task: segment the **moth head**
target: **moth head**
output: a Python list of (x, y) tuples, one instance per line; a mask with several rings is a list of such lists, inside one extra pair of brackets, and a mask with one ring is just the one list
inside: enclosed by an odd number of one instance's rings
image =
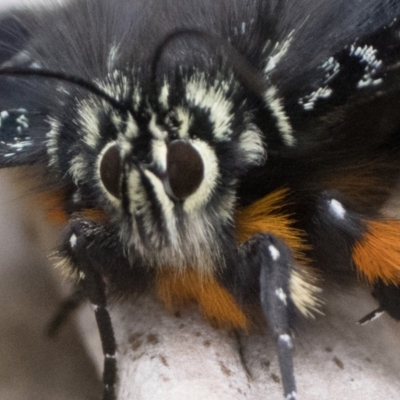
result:
[[(87, 143), (96, 136), (101, 143), (96, 161), (94, 174), (107, 207), (115, 217), (115, 221), (121, 228), (121, 236), (136, 248), (157, 250), (169, 248), (193, 254), (194, 241), (200, 246), (221, 233), (228, 225), (232, 225), (236, 198), (236, 186), (243, 173), (264, 160), (265, 152), (260, 132), (254, 124), (244, 101), (239, 84), (230, 76), (228, 80), (218, 75), (212, 79), (202, 72), (193, 72), (172, 83), (166, 79), (159, 85), (156, 96), (150, 96), (143, 87), (136, 85), (129, 94), (132, 103), (129, 112), (123, 114), (113, 111), (101, 111), (100, 104), (94, 105), (92, 100), (81, 105), (80, 130), (91, 136), (82, 142)], [(114, 135), (108, 135), (110, 140), (104, 140), (104, 135), (92, 132), (93, 121), (101, 121)], [(122, 89), (110, 82), (106, 87), (108, 91), (117, 93)], [(98, 133), (106, 131), (97, 124)], [(80, 160), (88, 158), (82, 154)], [(86, 168), (78, 168), (81, 173)]]

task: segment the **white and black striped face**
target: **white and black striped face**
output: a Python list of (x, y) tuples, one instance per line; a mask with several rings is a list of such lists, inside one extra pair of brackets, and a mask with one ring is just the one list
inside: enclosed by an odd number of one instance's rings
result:
[[(238, 89), (235, 82), (216, 78), (210, 83), (202, 72), (184, 79), (173, 87), (165, 81), (160, 87), (157, 101), (151, 100), (141, 88), (133, 88), (129, 95), (132, 100), (131, 112), (122, 115), (109, 106), (105, 107), (103, 101), (93, 98), (79, 103), (77, 121), (82, 137), (71, 161), (69, 171), (77, 187), (88, 181), (89, 175), (97, 177), (94, 183), (106, 209), (110, 211), (113, 223), (118, 225), (120, 234), (128, 249), (138, 252), (152, 265), (169, 264), (181, 268), (189, 264), (207, 270), (213, 269), (216, 260), (220, 261), (220, 243), (232, 228), (236, 194), (236, 185), (239, 178), (249, 167), (260, 164), (266, 157), (260, 133), (251, 120), (251, 115), (245, 111), (245, 101), (239, 106), (235, 103)], [(117, 84), (108, 84), (103, 86), (116, 96), (128, 94), (121, 91), (121, 75)], [(54, 156), (55, 152), (49, 139), (49, 154)], [(98, 154), (94, 160), (92, 153)]]

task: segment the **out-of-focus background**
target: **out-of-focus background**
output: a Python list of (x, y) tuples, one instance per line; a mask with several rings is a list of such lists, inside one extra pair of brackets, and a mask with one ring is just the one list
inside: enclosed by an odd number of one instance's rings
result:
[[(48, 340), (43, 331), (62, 297), (68, 294), (70, 288), (52, 267), (48, 257), (57, 242), (57, 227), (47, 225), (32, 199), (30, 183), (20, 181), (25, 172), (0, 171), (0, 400), (62, 400), (99, 399), (101, 391), (100, 377), (101, 355), (92, 313), (87, 307), (65, 325), (56, 339)], [(148, 296), (133, 304), (127, 302), (114, 306), (112, 316), (116, 327), (119, 349), (119, 365), (121, 381), (120, 400), (199, 400), (203, 399), (236, 400), (281, 399), (281, 386), (274, 345), (267, 336), (242, 336), (212, 329), (203, 321), (194, 308), (176, 315), (168, 315), (157, 301)], [(311, 400), (400, 399), (400, 325), (386, 316), (363, 327), (357, 326), (356, 321), (375, 307), (375, 303), (364, 288), (326, 288), (326, 316), (300, 325), (295, 340), (296, 351), (295, 362), (300, 398)], [(8, 6), (17, 4), (16, 0), (0, 0), (0, 12)], [(395, 202), (390, 209), (396, 213), (400, 208)]]
[(56, 310), (62, 296), (67, 293), (68, 287), (61, 288), (61, 279), (51, 267), (47, 256), (55, 242), (57, 230), (41, 222), (43, 217), (29, 194), (29, 189), (13, 183), (20, 178), (8, 171), (0, 171), (0, 333), (0, 399), (8, 400), (99, 399), (99, 392), (95, 390), (99, 385), (98, 377), (94, 366), (73, 323), (69, 323), (64, 326), (57, 338), (50, 340), (45, 335), (45, 327)]

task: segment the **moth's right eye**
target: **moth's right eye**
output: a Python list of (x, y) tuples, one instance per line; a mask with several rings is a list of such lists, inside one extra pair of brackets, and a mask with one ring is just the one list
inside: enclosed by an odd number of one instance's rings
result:
[(193, 145), (184, 140), (175, 140), (170, 143), (168, 147), (167, 164), (168, 185), (167, 187), (173, 197), (183, 200), (197, 191), (204, 178), (204, 163), (202, 157)]
[(110, 194), (118, 199), (121, 199), (121, 173), (122, 169), (120, 152), (117, 144), (113, 144), (105, 150), (102, 156), (100, 163), (100, 178), (103, 184), (106, 189)]

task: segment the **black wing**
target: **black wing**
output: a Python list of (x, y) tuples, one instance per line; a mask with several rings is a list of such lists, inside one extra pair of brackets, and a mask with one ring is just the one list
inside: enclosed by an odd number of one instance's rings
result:
[(370, 148), (394, 139), (400, 125), (399, 107), (400, 73), (399, 67), (400, 51), (399, 29), (400, 3), (395, 1), (312, 1), (304, 0), (296, 3), (289, 1), (282, 2), (277, 28), (280, 36), (267, 59), (266, 76), (271, 85), (276, 86), (276, 92), (268, 99), (272, 104), (281, 103), (280, 117), (284, 123), (281, 129), (283, 135), (286, 128), (294, 138), (293, 143), (285, 150), (300, 157), (303, 153), (318, 157), (336, 151), (343, 154), (343, 148)]

